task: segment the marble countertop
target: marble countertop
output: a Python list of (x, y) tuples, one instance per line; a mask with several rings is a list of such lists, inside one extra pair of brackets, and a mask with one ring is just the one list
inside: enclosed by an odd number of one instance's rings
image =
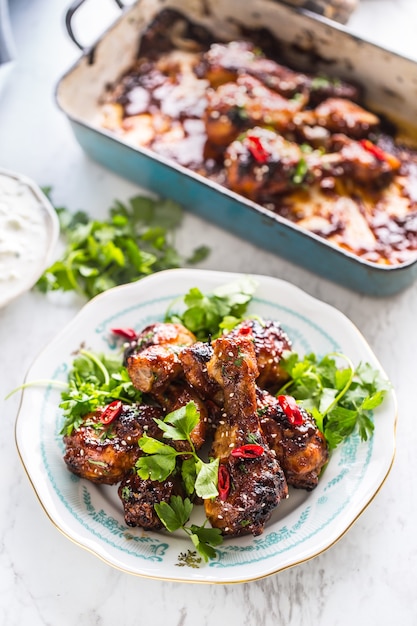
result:
[[(14, 427), (19, 401), (18, 394), (4, 402), (5, 394), (22, 382), (25, 372), (41, 349), (79, 310), (80, 302), (55, 302), (38, 293), (29, 292), (0, 311), (0, 375), (1, 419), (0, 454), (0, 625), (5, 626), (130, 626), (148, 623), (167, 626), (181, 626), (225, 624), (299, 626), (347, 626), (351, 623), (414, 626), (417, 622), (417, 566), (416, 499), (410, 473), (417, 445), (415, 400), (417, 336), (416, 331), (417, 289), (415, 285), (395, 296), (381, 300), (355, 294), (257, 248), (188, 214), (176, 243), (183, 248), (205, 242), (213, 251), (203, 267), (265, 274), (289, 280), (316, 297), (341, 309), (363, 333), (393, 382), (398, 396), (399, 412), (396, 460), (384, 486), (353, 526), (334, 546), (314, 559), (260, 581), (236, 585), (191, 585), (137, 578), (118, 571), (69, 541), (53, 526), (40, 505), (21, 464), (14, 442)], [(0, 96), (0, 166), (27, 174), (41, 185), (52, 185), (55, 201), (73, 210), (82, 208), (97, 216), (107, 210), (115, 198), (125, 199), (138, 192), (138, 188), (90, 161), (78, 146), (65, 119), (54, 103), (54, 85), (79, 54), (65, 33), (63, 16), (69, 0), (12, 0), (10, 10), (17, 59)], [(415, 0), (363, 0), (347, 26), (357, 33), (417, 60), (415, 33), (417, 10)], [(111, 19), (115, 10), (111, 2), (98, 15)], [(89, 22), (89, 34), (103, 27), (97, 20)]]

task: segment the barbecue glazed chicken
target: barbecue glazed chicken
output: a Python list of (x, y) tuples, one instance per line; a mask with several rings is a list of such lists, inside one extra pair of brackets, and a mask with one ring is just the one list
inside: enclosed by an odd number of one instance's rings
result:
[(288, 494), (288, 485), (309, 490), (316, 487), (319, 475), (328, 459), (327, 445), (310, 414), (297, 406), (292, 398), (273, 395), (289, 377), (280, 363), (284, 353), (291, 350), (291, 341), (278, 323), (270, 320), (247, 319), (216, 340), (206, 343), (199, 341), (180, 324), (156, 323), (148, 326), (131, 341), (125, 350), (125, 362), (133, 384), (144, 392), (143, 404), (124, 405), (118, 400), (84, 417), (81, 425), (65, 436), (65, 463), (71, 472), (95, 483), (111, 485), (119, 483), (118, 494), (122, 503), (126, 525), (159, 531), (163, 526), (154, 508), (155, 503), (169, 502), (172, 495), (186, 497), (178, 465), (170, 476), (161, 482), (140, 478), (135, 466), (143, 452), (137, 442), (146, 434), (175, 448), (178, 452), (187, 453), (191, 450), (188, 441), (167, 440), (156, 422), (192, 401), (201, 417), (189, 436), (196, 451), (206, 443), (211, 447), (210, 456), (219, 459), (218, 482), (218, 497), (203, 500), (208, 521), (226, 536), (255, 535), (261, 534), (273, 511)]
[(121, 481), (131, 469), (141, 454), (138, 441), (145, 431), (151, 436), (157, 438), (161, 438), (161, 433), (155, 422), (155, 418), (163, 419), (163, 410), (155, 406), (141, 405), (121, 405), (120, 409), (112, 414), (111, 422), (103, 423), (108, 413), (105, 408), (87, 415), (80, 426), (64, 437), (64, 442), (66, 449), (64, 460), (69, 470), (80, 477), (101, 484), (115, 484)]
[(129, 375), (135, 387), (144, 393), (161, 394), (171, 381), (179, 376), (181, 372), (181, 366), (178, 355), (182, 347), (193, 344), (196, 340), (195, 336), (180, 324), (162, 323), (155, 323), (146, 327), (130, 345), (125, 354), (125, 359)]
[(293, 398), (286, 396), (275, 397), (264, 390), (257, 388), (258, 412), (262, 430), (267, 441), (272, 450), (276, 452), (277, 458), (283, 468), (288, 485), (310, 491), (317, 486), (319, 476), (329, 457), (327, 442), (319, 429), (310, 413), (296, 404)]
[(257, 411), (256, 388), (255, 381), (258, 375), (258, 371), (253, 343), (249, 333), (232, 338), (226, 336), (213, 341), (213, 355), (208, 364), (209, 375), (217, 382), (224, 392), (224, 412), (223, 419), (216, 431), (212, 448), (212, 455), (220, 460), (219, 471), (219, 496), (204, 501), (206, 515), (212, 526), (220, 529), (224, 535), (236, 536), (251, 533), (255, 536), (261, 534), (273, 511), (284, 497), (288, 497), (288, 489), (284, 474), (274, 452), (270, 449), (262, 432)]
[[(144, 33), (137, 61), (104, 95), (98, 123), (132, 145), (143, 146), (248, 199), (274, 214), (366, 261), (383, 265), (394, 265), (414, 260), (417, 254), (416, 220), (417, 210), (417, 150), (402, 135), (406, 129), (396, 129), (390, 121), (366, 108), (360, 88), (337, 77), (310, 74), (286, 67), (286, 49), (267, 32), (249, 32), (255, 41), (214, 42), (216, 36), (172, 10), (166, 10)], [(172, 356), (167, 354), (166, 370), (179, 371)], [(150, 352), (161, 358), (162, 347), (153, 347)], [(177, 30), (187, 34), (178, 39)]]

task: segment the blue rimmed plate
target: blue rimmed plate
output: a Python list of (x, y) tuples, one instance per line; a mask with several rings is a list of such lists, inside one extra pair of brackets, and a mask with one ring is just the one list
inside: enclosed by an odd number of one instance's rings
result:
[[(344, 534), (375, 496), (392, 467), (395, 449), (396, 399), (393, 390), (389, 391), (383, 405), (375, 411), (375, 429), (373, 437), (364, 443), (354, 434), (334, 452), (317, 488), (311, 492), (292, 490), (289, 499), (280, 504), (261, 536), (225, 540), (211, 561), (192, 568), (184, 557), (193, 546), (183, 534), (147, 532), (126, 527), (116, 487), (95, 485), (70, 474), (63, 461), (63, 443), (60, 434), (62, 416), (59, 407), (60, 393), (52, 384), (47, 387), (32, 387), (24, 390), (16, 425), (16, 442), (24, 466), (41, 504), (51, 520), (67, 537), (119, 569), (141, 576), (186, 582), (233, 583), (258, 579), (310, 559), (331, 546)], [(97, 352), (111, 352), (117, 349), (110, 331), (114, 326), (141, 328), (154, 321), (161, 320), (171, 301), (196, 286), (205, 292), (238, 278), (237, 274), (197, 270), (172, 270), (159, 273), (135, 283), (110, 290), (89, 302), (74, 319), (41, 353), (27, 374), (26, 381), (43, 380), (65, 381), (76, 350), (81, 344)], [(301, 354), (313, 352), (319, 355), (335, 351), (345, 352), (355, 364), (368, 362), (385, 376), (378, 361), (358, 329), (338, 310), (313, 298), (287, 282), (263, 276), (254, 276), (259, 285), (249, 312), (280, 321), (293, 341), (294, 349)], [(196, 522), (202, 513), (196, 511)]]

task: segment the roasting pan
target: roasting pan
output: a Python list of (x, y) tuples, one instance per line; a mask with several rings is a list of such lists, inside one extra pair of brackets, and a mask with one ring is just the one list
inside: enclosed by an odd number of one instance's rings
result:
[[(352, 35), (343, 26), (307, 11), (287, 6), (271, 0), (253, 0), (247, 3), (240, 0), (141, 0), (125, 8), (119, 0), (121, 15), (91, 47), (84, 49), (79, 59), (59, 80), (56, 90), (57, 104), (68, 118), (77, 140), (89, 156), (114, 172), (161, 196), (170, 197), (183, 205), (186, 209), (255, 244), (348, 288), (373, 296), (389, 296), (409, 286), (417, 277), (417, 258), (402, 264), (389, 266), (369, 262), (282, 218), (271, 211), (227, 189), (148, 149), (132, 147), (97, 124), (100, 98), (108, 85), (114, 83), (133, 63), (137, 56), (141, 35), (162, 9), (170, 8), (181, 12), (192, 21), (205, 26), (223, 40), (236, 39), (245, 30), (266, 27), (279, 42), (282, 58), (289, 66), (302, 71), (319, 72), (358, 83), (365, 88), (365, 103), (369, 108), (395, 122), (401, 133), (415, 141), (417, 136), (415, 121), (417, 117), (417, 63)], [(72, 26), (72, 17), (84, 0), (77, 0), (68, 11), (66, 21), (69, 34), (77, 43)]]

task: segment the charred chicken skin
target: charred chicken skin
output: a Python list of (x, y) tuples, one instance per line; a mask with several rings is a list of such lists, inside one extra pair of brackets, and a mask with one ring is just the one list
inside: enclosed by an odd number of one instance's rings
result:
[(161, 530), (163, 525), (155, 510), (154, 505), (163, 502), (169, 502), (171, 496), (177, 495), (184, 497), (184, 490), (181, 482), (178, 476), (171, 476), (163, 482), (146, 480), (139, 477), (135, 471), (131, 471), (123, 480), (118, 489), (118, 493), (123, 505), (125, 523), (131, 527), (139, 527), (149, 530)]
[(317, 485), (319, 476), (329, 457), (329, 453), (327, 443), (310, 413), (297, 405), (293, 399), (286, 396), (275, 397), (267, 392), (257, 388), (258, 412), (261, 416), (261, 428), (270, 447), (276, 452), (277, 458), (283, 469), (288, 485), (309, 490), (314, 489)]
[(258, 371), (252, 339), (247, 334), (231, 338), (226, 336), (213, 341), (213, 356), (208, 364), (208, 373), (224, 391), (224, 409), (223, 422), (217, 428), (212, 448), (213, 456), (220, 460), (219, 471), (219, 496), (205, 500), (205, 509), (207, 517), (213, 527), (219, 528), (224, 535), (238, 536), (251, 533), (255, 536), (261, 534), (273, 511), (288, 494), (288, 489), (284, 474), (276, 458), (276, 454), (269, 447), (261, 430), (257, 409), (255, 380), (258, 375)]
[(105, 409), (96, 412), (86, 416), (82, 424), (69, 435), (64, 436), (65, 451), (64, 460), (69, 470), (73, 473), (92, 482), (111, 485), (120, 482), (130, 471), (141, 453), (138, 444), (138, 440), (145, 432), (156, 438), (160, 438), (161, 434), (154, 420), (163, 418), (163, 412), (161, 408), (155, 406), (141, 405), (123, 405), (120, 414), (109, 424), (104, 424), (101, 420)]

